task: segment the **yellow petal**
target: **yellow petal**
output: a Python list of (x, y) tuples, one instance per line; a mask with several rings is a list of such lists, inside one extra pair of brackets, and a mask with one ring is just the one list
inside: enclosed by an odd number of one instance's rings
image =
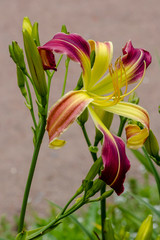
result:
[(112, 59), (113, 53), (113, 47), (112, 42), (96, 42), (92, 40), (89, 40), (90, 48), (91, 46), (91, 51), (95, 50), (95, 59), (93, 67), (91, 71), (91, 79), (90, 81), (87, 89), (90, 90), (94, 84), (98, 82), (100, 79), (106, 72)]

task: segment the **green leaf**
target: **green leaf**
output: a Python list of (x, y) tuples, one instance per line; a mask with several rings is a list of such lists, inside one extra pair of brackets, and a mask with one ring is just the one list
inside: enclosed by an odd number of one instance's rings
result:
[(148, 208), (160, 218), (160, 212), (152, 205), (143, 198), (142, 198), (139, 196), (132, 193), (133, 194), (129, 193), (130, 195), (136, 199), (139, 203), (143, 204)]
[[(67, 216), (67, 218), (70, 218), (73, 222), (79, 226), (84, 233), (88, 236), (90, 240), (95, 240), (95, 239), (85, 227), (77, 220), (76, 215), (75, 217), (72, 213), (72, 215)], [(58, 205), (50, 201), (48, 201), (51, 206), (56, 207), (61, 210), (63, 209)]]
[(149, 163), (148, 162), (147, 160), (146, 162), (146, 157), (138, 150), (131, 150), (131, 151), (139, 161), (146, 169), (146, 170), (152, 174), (153, 175), (152, 169)]
[(118, 205), (117, 207), (122, 213), (123, 211), (123, 213), (129, 221), (130, 222), (131, 222), (138, 226), (141, 224), (141, 219), (139, 219), (135, 214), (134, 216), (133, 212), (129, 211), (129, 210), (122, 207)]

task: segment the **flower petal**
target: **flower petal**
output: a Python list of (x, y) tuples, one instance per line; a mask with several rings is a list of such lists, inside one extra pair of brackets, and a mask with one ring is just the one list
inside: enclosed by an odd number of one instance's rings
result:
[[(87, 41), (83, 39), (80, 35), (74, 34), (57, 33), (53, 38), (53, 39), (48, 42), (42, 46), (38, 48), (41, 56), (42, 56), (42, 60), (43, 62), (44, 51), (42, 55), (40, 51), (44, 50), (52, 52), (53, 51), (59, 53), (65, 54), (74, 61), (78, 62), (80, 63), (83, 70), (83, 73), (84, 85), (87, 85), (91, 75), (90, 55), (90, 47)], [(44, 61), (50, 63), (51, 61), (49, 58), (48, 61)]]
[(70, 124), (72, 124), (88, 105), (93, 99), (89, 97), (85, 91), (70, 91), (59, 100), (56, 104), (52, 106), (49, 112), (46, 129), (48, 131), (49, 139), (49, 146), (52, 148), (56, 148), (60, 147), (64, 145), (64, 141), (56, 139), (68, 128)]
[(118, 136), (113, 136), (101, 121), (98, 117), (94, 111), (91, 106), (88, 106), (89, 110), (97, 128), (103, 133), (104, 139), (102, 149), (102, 157), (104, 166), (104, 170), (101, 173), (100, 179), (101, 178), (108, 185), (115, 190), (118, 195), (119, 195), (123, 192), (124, 188), (123, 184), (125, 179), (126, 172), (128, 171), (130, 167), (130, 163), (126, 155), (125, 150), (125, 145), (121, 138), (117, 137)]
[(101, 174), (100, 179), (101, 179), (106, 182), (106, 184), (110, 185), (110, 187), (114, 189), (119, 196), (124, 190), (124, 186), (123, 185), (125, 178), (126, 173), (129, 169), (130, 167), (130, 163), (126, 155), (125, 150), (125, 145), (121, 138), (111, 135), (111, 136), (101, 129), (101, 132), (102, 130), (104, 136), (104, 140), (102, 150), (102, 157), (104, 165), (104, 169)]
[[(118, 78), (119, 84), (119, 88), (126, 86), (126, 82), (127, 80), (127, 84), (135, 83), (137, 81), (142, 78), (145, 72), (145, 70), (150, 64), (152, 60), (150, 53), (145, 50), (139, 48), (134, 48), (131, 41), (129, 41), (122, 50), (123, 52), (123, 56), (121, 59), (121, 64), (115, 63), (115, 73)], [(92, 88), (92, 92), (98, 94), (102, 95), (107, 94), (113, 91), (114, 91), (112, 75), (109, 72), (103, 79)]]
[(140, 48), (141, 49), (134, 48), (131, 41), (130, 41), (126, 43), (126, 44), (122, 51), (123, 51), (123, 55), (122, 59), (124, 66), (126, 69), (127, 79), (129, 83), (132, 83), (142, 78), (145, 68), (144, 63), (144, 60), (146, 64), (146, 68), (149, 66), (152, 60), (152, 58), (149, 52), (145, 50)]
[(56, 71), (57, 70), (56, 67), (55, 57), (53, 53), (49, 50), (39, 49), (39, 51), (42, 61), (44, 70), (47, 70), (52, 69)]
[(91, 48), (91, 52), (94, 51), (95, 51), (95, 59), (93, 67), (91, 71), (91, 80), (89, 83), (88, 89), (89, 91), (89, 87), (93, 86), (95, 83), (99, 81), (101, 77), (105, 74), (111, 62), (113, 54), (113, 47), (112, 42), (96, 42), (92, 40), (89, 40), (89, 43)]
[(149, 134), (148, 135), (148, 130), (147, 128), (141, 129), (140, 128), (140, 127), (134, 124), (130, 124), (125, 127), (125, 128), (127, 140), (127, 145), (129, 148), (136, 149), (143, 146), (143, 145)]
[(134, 125), (130, 125), (127, 127), (126, 128), (126, 134), (128, 142), (127, 143), (129, 147), (133, 148), (137, 148), (143, 145), (144, 141), (145, 141), (149, 134), (149, 116), (146, 110), (138, 105), (126, 102), (120, 102), (115, 105), (107, 107), (101, 107), (105, 110), (128, 118), (131, 119), (141, 122), (145, 127), (144, 129), (140, 129), (138, 126)]

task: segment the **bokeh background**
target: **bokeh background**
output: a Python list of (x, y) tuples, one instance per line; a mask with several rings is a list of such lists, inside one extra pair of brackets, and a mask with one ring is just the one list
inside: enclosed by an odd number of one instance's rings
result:
[[(8, 46), (14, 39), (23, 47), (21, 28), (24, 15), (28, 16), (32, 23), (36, 20), (39, 24), (39, 28), (41, 44), (43, 44), (52, 38), (54, 34), (60, 31), (62, 24), (66, 24), (68, 31), (79, 33), (86, 39), (92, 39), (100, 41), (112, 41), (114, 45), (114, 60), (122, 54), (121, 49), (130, 38), (135, 46), (147, 49), (152, 55), (153, 59), (152, 64), (147, 71), (146, 75), (143, 82), (137, 91), (140, 98), (140, 104), (147, 109), (150, 115), (151, 123), (151, 127), (160, 141), (160, 117), (158, 113), (158, 106), (160, 102), (160, 65), (158, 64), (157, 55), (160, 55), (160, 0), (120, 0), (80, 0), (82, 1), (74, 0), (0, 0), (0, 71), (1, 75), (0, 80), (0, 96), (1, 100), (0, 121), (0, 215), (5, 214), (12, 216), (19, 213), (23, 195), (23, 193), (33, 151), (32, 140), (32, 132), (30, 127), (32, 123), (29, 112), (24, 104), (24, 100), (17, 86), (16, 71), (15, 65), (9, 57)], [(80, 184), (92, 163), (92, 161), (80, 129), (75, 122), (63, 136), (68, 142), (63, 149), (55, 151), (48, 149), (48, 137), (46, 133), (41, 149), (29, 200), (32, 206), (43, 214), (47, 212), (48, 206), (46, 198), (61, 205), (63, 205), (75, 191)], [(60, 66), (61, 71), (56, 73), (52, 83), (50, 105), (53, 104), (60, 95), (63, 81), (64, 67), (64, 60)], [(80, 67), (75, 63), (71, 63), (69, 73), (67, 85), (67, 90), (71, 89), (75, 86), (80, 73)], [(134, 176), (139, 173), (140, 169), (138, 164), (129, 152), (132, 166), (129, 176)], [(89, 132), (91, 136), (94, 134), (94, 126), (89, 124)]]

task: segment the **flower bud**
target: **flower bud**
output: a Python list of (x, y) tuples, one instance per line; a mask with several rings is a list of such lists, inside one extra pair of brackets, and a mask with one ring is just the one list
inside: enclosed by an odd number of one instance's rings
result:
[(19, 87), (22, 94), (25, 98), (27, 102), (28, 105), (29, 103), (29, 101), (27, 93), (25, 86), (25, 84), (26, 78), (25, 80), (26, 77), (22, 71), (19, 67), (18, 65), (17, 68), (17, 77), (18, 87)]
[(87, 122), (89, 114), (88, 113), (88, 109), (86, 108), (78, 118), (77, 121), (78, 119), (79, 124), (83, 126), (86, 122)]
[(92, 187), (87, 191), (86, 199), (87, 198), (89, 198), (95, 195), (105, 184), (105, 182), (99, 179), (96, 179), (93, 183)]
[(28, 64), (30, 71), (32, 77), (33, 83), (39, 95), (43, 97), (46, 96), (47, 92), (47, 88), (45, 76), (42, 64), (42, 61), (38, 50), (32, 36), (32, 26), (29, 19), (28, 18), (24, 18), (22, 31), (23, 31), (24, 46)]
[(146, 240), (151, 239), (152, 232), (153, 228), (153, 222), (152, 215), (149, 215), (142, 223), (140, 227), (137, 235), (135, 239), (136, 240)]
[(33, 25), (32, 32), (32, 37), (36, 45), (36, 46), (40, 46), (39, 34), (38, 29), (38, 24), (36, 21)]
[(61, 32), (66, 33), (64, 34), (69, 34), (69, 31), (68, 33), (66, 25), (62, 25)]
[(85, 180), (89, 180), (89, 181), (93, 180), (100, 170), (100, 169), (102, 166), (103, 164), (101, 156), (100, 158), (99, 158), (94, 162), (89, 171), (85, 179)]
[(128, 102), (136, 104), (140, 103), (139, 102), (139, 98), (135, 92), (132, 92), (129, 97)]
[(157, 140), (155, 136), (151, 130), (150, 129), (149, 135), (147, 139), (144, 144), (146, 149), (149, 154), (150, 155), (156, 158), (158, 157), (159, 153), (159, 145)]
[(22, 71), (25, 71), (26, 70), (26, 66), (25, 64), (23, 50), (21, 49), (16, 41), (14, 41), (13, 40), (12, 45), (9, 45), (9, 49), (10, 55), (14, 62), (20, 67)]

